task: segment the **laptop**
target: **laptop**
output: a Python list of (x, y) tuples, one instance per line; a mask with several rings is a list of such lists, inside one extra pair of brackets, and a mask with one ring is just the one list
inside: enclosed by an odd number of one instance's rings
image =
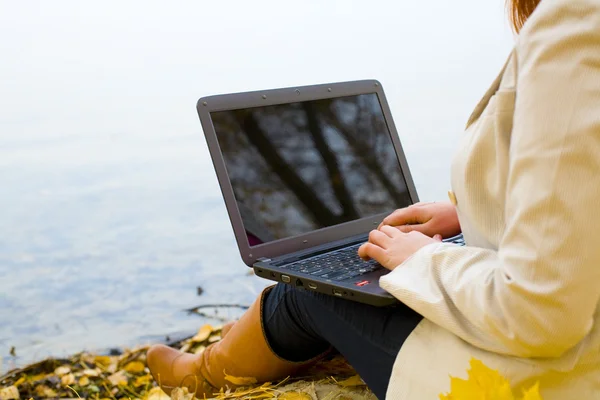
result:
[(418, 197), (381, 84), (374, 79), (203, 97), (197, 102), (197, 109), (240, 253), (246, 265), (253, 268), (257, 276), (309, 290), (376, 306), (389, 306), (398, 301), (379, 286), (379, 278), (389, 271), (373, 260), (363, 261), (357, 254), (358, 247), (368, 240), (368, 234), (391, 212), (418, 202)]

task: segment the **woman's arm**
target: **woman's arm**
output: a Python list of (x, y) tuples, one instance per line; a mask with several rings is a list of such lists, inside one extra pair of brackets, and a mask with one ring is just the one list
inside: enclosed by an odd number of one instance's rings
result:
[(593, 324), (593, 316), (600, 299), (600, 203), (600, 2), (592, 0), (543, 0), (521, 33), (516, 49), (519, 69), (514, 117), (509, 156), (509, 170), (505, 203), (505, 230), (497, 251), (433, 243), (423, 248), (381, 280), (384, 288), (428, 319), (476, 346), (495, 352), (522, 357), (558, 357), (586, 337)]

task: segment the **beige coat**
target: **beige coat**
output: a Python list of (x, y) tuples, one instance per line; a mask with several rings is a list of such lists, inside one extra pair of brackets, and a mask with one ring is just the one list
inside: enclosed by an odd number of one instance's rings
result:
[(520, 34), (505, 68), (473, 113), (452, 165), (452, 189), (457, 200), (457, 211), (468, 247), (442, 244), (429, 244), (381, 280), (382, 287), (425, 317), (408, 339), (397, 357), (387, 395), (387, 399), (437, 399), (439, 394), (449, 390), (451, 375), (465, 378), (471, 356), (506, 375), (516, 387), (527, 387), (539, 380), (544, 400), (600, 399), (600, 0), (543, 0)]

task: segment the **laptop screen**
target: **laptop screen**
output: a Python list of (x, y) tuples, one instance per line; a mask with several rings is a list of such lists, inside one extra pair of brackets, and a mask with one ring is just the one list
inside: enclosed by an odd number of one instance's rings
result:
[(377, 95), (373, 93), (344, 97), (224, 111), (212, 112), (211, 117), (250, 246), (292, 237), (328, 227), (394, 210), (412, 203)]

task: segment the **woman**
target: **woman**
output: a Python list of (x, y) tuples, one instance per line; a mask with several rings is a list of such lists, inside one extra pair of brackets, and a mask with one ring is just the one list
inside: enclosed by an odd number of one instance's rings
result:
[[(380, 284), (403, 303), (401, 307), (377, 308), (279, 285), (266, 290), (237, 323), (227, 328), (222, 341), (207, 348), (201, 356), (184, 355), (164, 346), (154, 346), (148, 353), (148, 363), (155, 378), (167, 389), (183, 384), (201, 396), (228, 384), (223, 373), (266, 381), (291, 375), (334, 347), (346, 357), (379, 398), (402, 399), (433, 399), (449, 389), (449, 375), (462, 376), (472, 356), (499, 371), (518, 387), (526, 387), (539, 380), (543, 399), (600, 399), (600, 244), (594, 231), (600, 226), (600, 75), (600, 1), (594, 0), (516, 0), (511, 5), (514, 25), (520, 34), (505, 67), (471, 116), (452, 166), (452, 203), (419, 204), (391, 214), (360, 249), (360, 256), (375, 259), (391, 271)], [(449, 236), (462, 230), (468, 246), (462, 247), (440, 242), (438, 235)]]

